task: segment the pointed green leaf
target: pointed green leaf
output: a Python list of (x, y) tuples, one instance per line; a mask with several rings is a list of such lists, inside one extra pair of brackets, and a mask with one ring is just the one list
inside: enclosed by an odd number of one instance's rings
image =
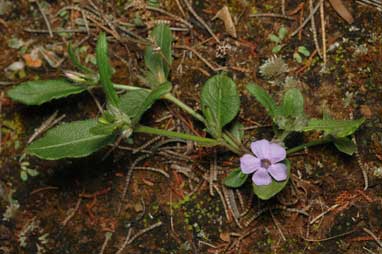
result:
[(261, 199), (263, 200), (267, 200), (271, 198), (284, 189), (288, 182), (290, 177), (290, 164), (289, 160), (284, 161), (287, 167), (287, 172), (288, 178), (284, 181), (278, 182), (273, 179), (271, 184), (263, 186), (258, 186), (253, 183), (253, 190), (256, 195)]
[(50, 160), (56, 160), (64, 158), (75, 158), (87, 156), (105, 146), (113, 142), (115, 138), (115, 135), (96, 135), (91, 133), (89, 130), (97, 125), (97, 121), (93, 119), (91, 120), (78, 121), (67, 123), (65, 123), (51, 129), (41, 138), (30, 144), (27, 148), (27, 153), (31, 154), (43, 159)]
[(271, 117), (274, 117), (276, 112), (277, 106), (275, 102), (271, 96), (261, 87), (255, 84), (251, 83), (247, 85), (247, 89), (251, 95), (255, 97), (258, 102), (263, 106)]
[(156, 26), (150, 34), (150, 38), (153, 44), (154, 45), (146, 47), (144, 56), (145, 60), (145, 65), (149, 70), (157, 79), (160, 84), (166, 82), (169, 74), (172, 61), (172, 53), (171, 49), (172, 43), (172, 36), (171, 32), (170, 27), (166, 24), (161, 23)]
[(281, 105), (279, 109), (279, 113), (286, 117), (290, 117), (290, 116), (294, 117), (298, 117), (299, 116), (304, 115), (304, 99), (302, 94), (298, 89), (294, 88), (287, 90), (283, 97), (283, 100)]
[(269, 36), (269, 40), (271, 40), (273, 42), (277, 43), (277, 44), (281, 42), (281, 39), (277, 36), (274, 34), (270, 34)]
[(345, 137), (343, 138), (339, 138), (334, 140), (334, 144), (337, 149), (342, 152), (351, 156), (352, 155), (356, 152), (357, 148), (356, 144), (349, 138)]
[(72, 43), (69, 42), (68, 49), (68, 54), (69, 58), (74, 66), (78, 68), (80, 70), (86, 73), (93, 73), (93, 71), (87, 67), (82, 64), (81, 63), (78, 58), (75, 51), (73, 50)]
[(96, 55), (97, 65), (100, 77), (100, 81), (104, 91), (106, 95), (107, 101), (114, 106), (118, 108), (119, 100), (111, 79), (112, 73), (111, 68), (108, 57), (108, 49), (106, 37), (105, 33), (101, 32), (98, 39), (96, 47)]
[(298, 52), (296, 52), (293, 54), (293, 58), (297, 61), (296, 62), (301, 64), (303, 60), (301, 56)]
[(227, 76), (223, 74), (218, 74), (208, 80), (202, 89), (201, 94), (201, 104), (203, 113), (207, 119), (207, 126), (209, 133), (215, 137), (221, 137), (222, 128), (234, 119), (238, 113), (240, 109), (240, 99), (239, 94), (237, 90), (236, 85), (232, 79)]
[(170, 92), (172, 88), (171, 83), (166, 82), (153, 89), (150, 92), (146, 90), (135, 90), (129, 91), (121, 97), (121, 102), (120, 107), (123, 112), (129, 116), (132, 120), (133, 125), (137, 124), (140, 120), (143, 114), (153, 105), (155, 101), (159, 99), (164, 95)]
[(281, 40), (283, 40), (286, 36), (288, 32), (287, 28), (286, 28), (283, 26), (279, 29), (278, 34), (278, 38)]
[(334, 137), (339, 138), (345, 137), (350, 135), (354, 133), (362, 124), (365, 120), (365, 118), (359, 118), (361, 119), (353, 120), (337, 120), (331, 119), (327, 120), (315, 119), (310, 119), (307, 126), (302, 130), (307, 131), (323, 131), (327, 134), (333, 135)]
[(307, 57), (310, 55), (310, 51), (304, 46), (300, 46), (299, 48), (298, 46), (298, 52), (302, 54)]
[(224, 180), (224, 185), (228, 186), (226, 187), (237, 188), (243, 185), (247, 179), (248, 177), (248, 175), (241, 172), (240, 168), (238, 168), (229, 173), (229, 174)]
[(244, 136), (244, 127), (240, 122), (236, 121), (232, 126), (230, 130), (230, 134), (234, 137), (237, 143), (242, 143), (242, 140)]
[(280, 52), (283, 47), (283, 45), (276, 45), (276, 46), (272, 48), (272, 53), (276, 53), (275, 54), (279, 52)]
[(65, 97), (69, 95), (81, 93), (87, 89), (82, 86), (74, 84), (66, 80), (62, 79), (60, 80), (44, 80), (28, 81), (20, 84), (10, 89), (6, 94), (12, 99), (27, 105), (40, 105), (51, 100)]

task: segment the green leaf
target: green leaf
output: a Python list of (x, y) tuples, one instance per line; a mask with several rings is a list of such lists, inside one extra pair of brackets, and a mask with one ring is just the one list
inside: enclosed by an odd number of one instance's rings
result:
[(247, 86), (247, 89), (251, 95), (255, 97), (258, 102), (263, 106), (271, 117), (274, 117), (276, 112), (277, 106), (275, 102), (271, 96), (261, 87), (255, 84), (252, 84), (252, 83)]
[(283, 47), (283, 45), (278, 45), (272, 48), (272, 53), (276, 53), (280, 52)]
[(170, 92), (172, 88), (171, 83), (166, 82), (153, 89), (149, 92), (145, 90), (133, 90), (128, 92), (121, 97), (121, 103), (120, 107), (123, 112), (129, 116), (132, 120), (133, 125), (137, 124), (140, 120), (143, 114), (153, 105), (155, 101), (159, 99), (164, 95)]
[(296, 61), (296, 62), (301, 64), (302, 63), (302, 59), (301, 55), (297, 52), (296, 51), (293, 55), (293, 57)]
[(283, 40), (286, 36), (288, 32), (287, 27), (286, 29), (283, 25), (282, 28), (281, 26), (278, 32), (278, 38), (281, 40)]
[(81, 63), (78, 58), (78, 57), (74, 51), (72, 45), (73, 44), (69, 42), (68, 49), (68, 54), (69, 58), (74, 66), (78, 68), (80, 70), (86, 73), (93, 73), (93, 71), (87, 67), (82, 64)]
[(25, 170), (21, 170), (20, 173), (20, 177), (23, 182), (26, 182), (28, 179), (28, 175), (26, 171)]
[(362, 124), (365, 120), (365, 118), (359, 118), (361, 119), (353, 120), (336, 120), (332, 119), (328, 120), (314, 119), (310, 119), (307, 126), (302, 130), (306, 131), (323, 131), (328, 134), (330, 134), (337, 138), (342, 138), (350, 135), (354, 133)]
[(113, 86), (113, 84), (111, 80), (112, 73), (108, 58), (108, 52), (107, 54), (108, 48), (107, 43), (106, 36), (104, 32), (101, 32), (98, 39), (96, 47), (96, 57), (98, 69), (100, 77), (100, 81), (104, 91), (106, 95), (107, 101), (111, 104), (116, 107), (118, 107), (119, 101), (119, 99), (115, 90)]
[(95, 135), (110, 135), (114, 133), (118, 127), (118, 125), (111, 123), (106, 123), (108, 124), (98, 122), (96, 126), (90, 129), (90, 132)]
[(238, 113), (240, 109), (240, 99), (239, 94), (237, 90), (236, 85), (232, 79), (223, 74), (218, 74), (208, 80), (202, 89), (201, 94), (201, 104), (203, 113), (206, 117), (208, 130), (212, 136), (220, 138), (223, 127), (234, 119)]
[(287, 117), (296, 117), (304, 115), (304, 99), (302, 94), (298, 89), (294, 88), (287, 90), (283, 97), (283, 100), (281, 105), (279, 109), (279, 113), (284, 116)]
[(50, 160), (56, 160), (64, 158), (78, 158), (87, 156), (105, 146), (113, 142), (115, 138), (115, 135), (96, 135), (91, 133), (90, 130), (97, 125), (97, 121), (93, 119), (89, 120), (78, 121), (62, 124), (49, 130), (46, 135), (30, 144), (27, 148), (27, 153), (31, 154), (43, 159)]
[(278, 44), (282, 41), (281, 40), (278, 36), (274, 34), (270, 34), (268, 38), (273, 42), (274, 42)]
[(304, 46), (300, 46), (299, 48), (298, 46), (298, 52), (302, 54), (307, 57), (310, 55), (310, 51)]
[(290, 177), (290, 164), (289, 160), (285, 160), (285, 163), (287, 167), (287, 172), (288, 178), (284, 181), (278, 182), (272, 179), (272, 183), (268, 185), (261, 186), (255, 185), (253, 182), (253, 190), (256, 195), (261, 199), (263, 200), (267, 200), (271, 198), (284, 189), (288, 182)]
[(244, 136), (244, 127), (240, 122), (236, 121), (232, 126), (230, 130), (231, 135), (234, 137), (237, 143), (242, 143), (242, 140)]
[(351, 156), (352, 155), (356, 152), (357, 148), (356, 144), (349, 138), (345, 137), (343, 138), (339, 138), (334, 140), (334, 144), (337, 149), (342, 152)]
[(143, 89), (139, 89), (135, 90), (128, 91), (123, 95), (120, 98), (120, 109), (132, 119), (137, 117), (137, 111), (138, 113), (140, 107), (143, 102), (147, 97), (149, 95), (150, 91)]
[(30, 81), (24, 82), (14, 87), (7, 92), (7, 95), (12, 99), (27, 105), (40, 105), (51, 100), (60, 98), (65, 97), (69, 95), (81, 93), (87, 89), (82, 86), (76, 85), (66, 80), (62, 79), (60, 80), (42, 80)]
[(39, 175), (39, 172), (37, 170), (28, 168), (26, 170), (28, 174), (29, 175), (33, 177)]
[(243, 185), (247, 179), (248, 177), (248, 175), (242, 173), (240, 168), (238, 168), (229, 173), (229, 174), (224, 180), (224, 185), (228, 186), (226, 187), (237, 188)]
[(154, 45), (146, 47), (144, 56), (145, 64), (149, 70), (157, 79), (160, 84), (166, 82), (169, 74), (172, 61), (172, 53), (171, 49), (172, 41), (172, 35), (169, 25), (161, 23), (156, 26), (151, 33), (150, 37), (153, 44)]

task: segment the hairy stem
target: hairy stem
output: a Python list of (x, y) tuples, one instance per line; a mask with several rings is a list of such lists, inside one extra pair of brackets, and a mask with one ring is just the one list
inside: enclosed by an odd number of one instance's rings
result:
[(177, 132), (160, 129), (141, 125), (138, 125), (134, 130), (134, 132), (152, 134), (170, 137), (173, 138), (177, 138), (194, 141), (202, 144), (214, 146), (212, 145), (219, 145), (220, 143), (218, 140), (207, 138), (197, 136), (184, 133)]
[(306, 148), (318, 145), (320, 145), (332, 142), (333, 140), (333, 139), (329, 137), (326, 137), (321, 139), (309, 142), (295, 147), (287, 150), (287, 155), (289, 155), (300, 151), (305, 149)]

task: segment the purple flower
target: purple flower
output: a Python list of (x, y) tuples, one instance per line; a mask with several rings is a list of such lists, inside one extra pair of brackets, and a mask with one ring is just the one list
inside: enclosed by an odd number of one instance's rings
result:
[(287, 169), (285, 164), (279, 162), (283, 161), (286, 157), (286, 151), (283, 147), (275, 143), (271, 143), (267, 140), (263, 139), (258, 141), (251, 143), (251, 149), (255, 156), (251, 154), (247, 154), (243, 155), (240, 159), (240, 163), (241, 171), (245, 174), (249, 174), (254, 173), (252, 177), (252, 181), (257, 185), (268, 185), (272, 182), (272, 178), (278, 181), (283, 181), (287, 179)]

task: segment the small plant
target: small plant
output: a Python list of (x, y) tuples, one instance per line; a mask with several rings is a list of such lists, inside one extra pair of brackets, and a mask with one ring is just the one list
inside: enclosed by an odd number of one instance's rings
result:
[[(234, 188), (240, 187), (252, 173), (253, 191), (260, 198), (265, 200), (274, 196), (287, 185), (291, 169), (287, 156), (311, 146), (333, 142), (339, 150), (350, 155), (354, 153), (356, 148), (348, 136), (353, 134), (365, 119), (353, 120), (311, 119), (304, 114), (304, 99), (299, 89), (293, 88), (286, 91), (279, 105), (259, 85), (249, 84), (247, 89), (264, 107), (273, 120), (275, 127), (275, 138), (271, 141), (263, 140), (252, 142), (250, 152), (242, 142), (244, 136), (243, 125), (235, 119), (240, 111), (240, 96), (234, 81), (223, 72), (208, 79), (202, 88), (200, 96), (201, 114), (178, 99), (171, 93), (172, 87), (169, 77), (172, 60), (171, 44), (172, 37), (169, 25), (159, 24), (152, 31), (149, 39), (150, 45), (145, 48), (144, 58), (147, 69), (144, 78), (150, 89), (112, 83), (112, 69), (109, 63), (106, 35), (102, 32), (99, 36), (96, 49), (97, 72), (81, 64), (73, 49), (69, 46), (69, 55), (78, 72), (66, 71), (67, 79), (36, 81), (28, 81), (17, 86), (8, 91), (8, 97), (28, 105), (39, 105), (51, 100), (101, 87), (106, 95), (107, 105), (102, 115), (97, 119), (87, 119), (62, 124), (49, 130), (45, 135), (27, 146), (26, 153), (48, 160), (56, 160), (64, 158), (75, 158), (88, 156), (105, 146), (121, 139), (125, 140), (134, 138), (134, 133), (143, 133), (170, 137), (193, 141), (205, 146), (222, 146), (240, 157), (240, 167), (232, 171), (224, 181), (225, 185)], [(146, 126), (141, 123), (142, 116), (160, 99), (168, 100), (202, 123), (210, 137), (203, 137)], [(308, 131), (319, 131), (324, 133), (321, 139), (290, 148), (284, 146), (284, 139), (293, 132), (305, 132)], [(278, 37), (281, 41), (285, 37), (286, 31), (281, 30)], [(122, 96), (116, 90), (125, 91)], [(281, 58), (281, 65), (287, 69)]]
[(310, 55), (310, 51), (304, 46), (299, 46), (296, 51), (295, 51), (293, 55), (293, 59), (298, 63), (301, 64), (303, 62), (303, 58), (305, 57), (309, 57)]
[(288, 32), (288, 30), (283, 26), (281, 26), (277, 34), (270, 34), (268, 38), (270, 40), (276, 44), (272, 49), (273, 54), (274, 53), (277, 53), (281, 51), (281, 49), (286, 45), (284, 44), (283, 43), (284, 38), (285, 39)]

